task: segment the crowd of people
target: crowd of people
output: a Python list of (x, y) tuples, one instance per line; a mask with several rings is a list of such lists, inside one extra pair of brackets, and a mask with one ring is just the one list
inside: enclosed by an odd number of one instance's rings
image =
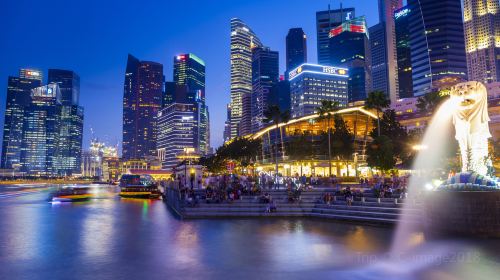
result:
[[(359, 178), (359, 182), (356, 184), (343, 185), (341, 179), (334, 176), (328, 177), (314, 176), (308, 176), (296, 174), (288, 177), (275, 177), (266, 173), (262, 173), (256, 176), (236, 175), (218, 175), (196, 178), (192, 177), (186, 185), (182, 183), (187, 181), (179, 177), (173, 180), (175, 187), (179, 189), (182, 200), (189, 206), (196, 206), (201, 199), (208, 203), (221, 203), (225, 202), (229, 203), (241, 199), (243, 195), (253, 196), (258, 197), (259, 202), (267, 204), (266, 211), (271, 212), (276, 211), (276, 204), (268, 190), (279, 189), (286, 190), (288, 203), (300, 202), (302, 192), (317, 187), (331, 187), (331, 191), (327, 191), (323, 196), (320, 201), (326, 204), (331, 204), (340, 197), (350, 206), (354, 200), (361, 200), (365, 191), (369, 191), (373, 192), (374, 196), (380, 198), (398, 198), (402, 199), (407, 198), (407, 187), (409, 180), (409, 176), (395, 176), (387, 177), (375, 175), (369, 178)], [(195, 192), (195, 189), (203, 189), (203, 193)]]

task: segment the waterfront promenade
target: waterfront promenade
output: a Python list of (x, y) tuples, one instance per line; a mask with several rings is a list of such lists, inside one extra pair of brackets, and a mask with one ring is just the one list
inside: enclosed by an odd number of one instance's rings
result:
[[(207, 204), (204, 191), (195, 189), (195, 202), (188, 201), (176, 188), (166, 188), (164, 194), (164, 199), (168, 206), (180, 217), (184, 219), (227, 218), (241, 218), (260, 217), (264, 218), (281, 217), (306, 217), (391, 225), (400, 221), (419, 223), (422, 216), (419, 204), (410, 199), (388, 198), (378, 198), (369, 190), (364, 192), (362, 197), (355, 197), (350, 206), (342, 195), (333, 196), (331, 203), (324, 203), (325, 194), (335, 192), (330, 188), (316, 188), (301, 192), (299, 201), (290, 202), (287, 191), (283, 190), (273, 190), (261, 191), (270, 195), (277, 210), (269, 213), (269, 204), (261, 201), (262, 195), (242, 195), (239, 199), (217, 203), (211, 202)], [(401, 210), (405, 203), (412, 203), (413, 207), (408, 214), (403, 217)]]

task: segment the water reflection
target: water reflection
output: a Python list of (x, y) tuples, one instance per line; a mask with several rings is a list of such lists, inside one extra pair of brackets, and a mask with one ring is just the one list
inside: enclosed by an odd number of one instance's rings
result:
[[(313, 278), (324, 279), (407, 279), (417, 275), (418, 279), (461, 279), (463, 275), (495, 276), (500, 274), (497, 267), (499, 245), (494, 246), (488, 245), (477, 248), (466, 242), (459, 246), (439, 242), (430, 244), (424, 240), (422, 235), (415, 235), (412, 239), (415, 245), (412, 256), (393, 258), (387, 256), (393, 229), (320, 220), (298, 219), (250, 219), (202, 220), (182, 221), (173, 217), (162, 201), (120, 199), (110, 192), (97, 189), (96, 198), (86, 202), (51, 205), (46, 202), (47, 192), (0, 200), (0, 279), (69, 279), (108, 279), (309, 279)], [(453, 253), (472, 252), (479, 254), (479, 262), (442, 262), (446, 256), (453, 256)], [(410, 259), (420, 253), (438, 257), (433, 259)]]

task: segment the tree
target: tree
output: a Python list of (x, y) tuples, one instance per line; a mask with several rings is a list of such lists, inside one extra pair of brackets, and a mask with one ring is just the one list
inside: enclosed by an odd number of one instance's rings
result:
[(276, 105), (270, 105), (264, 112), (264, 118), (265, 116), (264, 122), (269, 123), (275, 125), (276, 128), (275, 133), (275, 175), (276, 181), (277, 183), (278, 169), (278, 133), (279, 125), (287, 115), (289, 113), (281, 112), (280, 108)]
[(378, 131), (379, 135), (384, 135), (388, 137), (392, 142), (395, 155), (398, 159), (402, 159), (405, 148), (409, 143), (408, 138), (408, 134), (406, 128), (402, 126), (396, 118), (396, 112), (393, 110), (385, 110), (381, 118), (374, 124), (377, 126), (371, 133), (371, 137), (376, 139), (377, 133), (374, 131)]
[(330, 125), (334, 115), (338, 109), (339, 105), (340, 104), (336, 101), (324, 100), (321, 101), (321, 106), (317, 108), (319, 116), (317, 120), (327, 120), (327, 125), (328, 143), (328, 147), (329, 169), (329, 173), (331, 177), (331, 164), (332, 166), (331, 159), (331, 127)]
[(336, 156), (341, 160), (347, 163), (352, 156), (354, 152), (354, 135), (350, 130), (347, 124), (341, 116), (335, 114), (334, 119), (334, 130), (332, 140), (332, 153)]
[(394, 155), (393, 144), (390, 138), (384, 135), (382, 135), (375, 138), (373, 142), (367, 147), (367, 162), (370, 167), (374, 167), (379, 169), (383, 172), (392, 169), (395, 165), (396, 161)]
[(420, 112), (426, 112), (433, 113), (446, 98), (445, 91), (434, 91), (422, 96), (417, 99), (417, 107)]
[[(388, 100), (386, 95), (384, 92), (380, 91), (373, 91), (375, 92), (370, 92), (366, 101), (365, 108), (368, 109), (375, 109), (377, 112), (377, 120), (379, 123), (380, 116), (380, 112), (382, 111), (390, 105), (390, 100)], [(382, 135), (379, 128), (378, 132), (378, 136)], [(380, 125), (376, 127), (380, 128)]]
[(200, 158), (199, 164), (206, 167), (209, 172), (216, 173), (222, 172), (225, 168), (226, 163), (229, 161), (234, 161), (238, 163), (241, 167), (246, 167), (252, 164), (259, 153), (261, 145), (261, 139), (241, 138), (236, 138), (218, 148), (215, 155)]

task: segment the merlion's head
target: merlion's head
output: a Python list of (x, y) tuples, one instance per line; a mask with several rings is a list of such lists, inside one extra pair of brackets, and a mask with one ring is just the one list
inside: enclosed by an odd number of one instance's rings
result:
[[(463, 120), (470, 121), (477, 121), (484, 122), (489, 121), (487, 107), (487, 89), (481, 82), (472, 81), (458, 84), (451, 88), (450, 94), (450, 98), (454, 98), (457, 99), (458, 106), (457, 107), (456, 116)], [(474, 118), (481, 118), (478, 120)]]

